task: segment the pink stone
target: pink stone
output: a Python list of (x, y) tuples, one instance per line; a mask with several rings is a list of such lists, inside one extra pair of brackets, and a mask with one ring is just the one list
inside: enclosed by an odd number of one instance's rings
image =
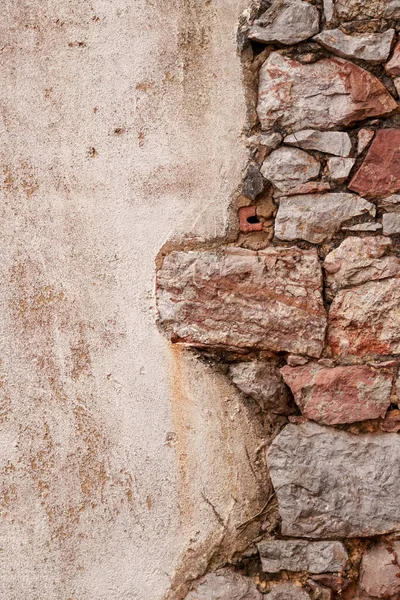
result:
[[(366, 552), (362, 560), (360, 572), (360, 581), (359, 586), (360, 592), (374, 598), (389, 598), (400, 593), (400, 542), (396, 541), (388, 541), (380, 544), (378, 544)], [(362, 598), (366, 596), (361, 595)]]
[(160, 323), (173, 341), (199, 347), (257, 348), (261, 350), (282, 351), (317, 357), (321, 355), (325, 339), (326, 315), (322, 300), (322, 276), (320, 264), (316, 250), (304, 250), (294, 247), (271, 247), (257, 252), (236, 248), (229, 248), (205, 251), (175, 251), (165, 257), (157, 278), (157, 292)]
[(383, 417), (389, 407), (394, 373), (394, 369), (374, 369), (366, 365), (344, 366), (329, 368), (325, 368), (317, 363), (311, 363), (305, 366), (297, 367), (286, 366), (280, 370), (284, 379), (291, 389), (295, 400), (304, 416), (321, 424), (329, 425), (350, 423)]
[(397, 277), (376, 281), (370, 281), (352, 288), (340, 290), (335, 297), (329, 311), (329, 320), (328, 341), (334, 356), (347, 357), (375, 357), (400, 354), (400, 281)]
[(385, 66), (385, 69), (387, 73), (391, 75), (398, 76), (400, 75), (400, 42), (395, 46), (392, 57), (389, 61)]
[(357, 154), (361, 154), (366, 148), (369, 144), (373, 138), (375, 134), (375, 131), (370, 129), (364, 128), (359, 131), (358, 135), (358, 139)]
[(312, 64), (303, 64), (278, 52), (272, 52), (260, 69), (259, 98), (257, 111), (263, 129), (268, 130), (278, 125), (289, 133), (309, 129), (327, 130), (346, 125), (375, 116), (386, 115), (397, 109), (398, 105), (380, 81), (367, 71), (348, 61), (340, 58), (327, 58)]
[(377, 132), (365, 159), (362, 165), (350, 183), (349, 188), (350, 189), (365, 197), (373, 197), (388, 196), (400, 191), (400, 129), (382, 129)]

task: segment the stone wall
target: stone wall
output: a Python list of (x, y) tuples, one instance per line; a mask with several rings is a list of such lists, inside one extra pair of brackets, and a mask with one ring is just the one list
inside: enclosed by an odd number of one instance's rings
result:
[(221, 571), (211, 571), (193, 583), (186, 600), (256, 600), (265, 595), (270, 600), (311, 600), (398, 598), (400, 593), (400, 437), (400, 382), (398, 375), (400, 348), (400, 123), (399, 111), (400, 73), (400, 3), (395, 0), (274, 0), (249, 9), (243, 16), (238, 32), (249, 110), (249, 160), (235, 201), (238, 219), (237, 238), (202, 245), (188, 239), (184, 247), (169, 245), (160, 256), (157, 286), (159, 325), (173, 343), (193, 350), (201, 361), (211, 361), (242, 393), (242, 401), (254, 407), (264, 426), (266, 455), (273, 491), (267, 488), (261, 509), (237, 528), (257, 523), (257, 531), (244, 551), (237, 552)]

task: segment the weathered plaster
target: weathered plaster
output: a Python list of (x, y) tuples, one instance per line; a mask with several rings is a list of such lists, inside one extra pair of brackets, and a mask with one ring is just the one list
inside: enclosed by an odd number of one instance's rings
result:
[(241, 139), (245, 118), (241, 65), (235, 49), (236, 22), (248, 0), (136, 0), (46, 0), (3, 1), (1, 25), (0, 151), (1, 195), (0, 236), (2, 285), (0, 331), (1, 406), (0, 415), (0, 502), (1, 596), (10, 600), (161, 600), (173, 584), (183, 591), (185, 578), (199, 575), (223, 540), (227, 555), (234, 545), (231, 531), (260, 508), (258, 493), (264, 484), (256, 482), (249, 463), (261, 438), (233, 388), (207, 366), (181, 351), (174, 350), (156, 329), (154, 298), (155, 257), (165, 241), (188, 235), (207, 240), (225, 234), (232, 194), (238, 185), (247, 154)]

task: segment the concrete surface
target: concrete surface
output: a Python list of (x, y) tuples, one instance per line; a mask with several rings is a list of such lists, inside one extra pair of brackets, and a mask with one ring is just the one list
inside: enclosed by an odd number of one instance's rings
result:
[(232, 194), (238, 184), (246, 155), (240, 136), (245, 118), (240, 62), (235, 49), (235, 23), (247, 0), (19, 0), (3, 0), (1, 24), (0, 215), (1, 278), (0, 361), (0, 503), (1, 597), (8, 600), (157, 600), (182, 597), (186, 579), (201, 574), (219, 544), (227, 555), (232, 550), (235, 525), (258, 511), (261, 482), (257, 482), (248, 462), (260, 440), (254, 419), (248, 414), (225, 379), (187, 353), (172, 348), (156, 329), (154, 297), (155, 257), (165, 241), (191, 234), (205, 240), (224, 234)]

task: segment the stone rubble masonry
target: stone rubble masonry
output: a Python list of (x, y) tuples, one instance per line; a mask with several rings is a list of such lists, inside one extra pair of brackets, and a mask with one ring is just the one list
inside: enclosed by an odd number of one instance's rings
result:
[(262, 541), (257, 546), (261, 558), (263, 571), (267, 573), (276, 573), (282, 570), (285, 570), (294, 572), (307, 571), (314, 574), (319, 574), (329, 572), (339, 572), (346, 568), (348, 561), (348, 555), (346, 550), (342, 543), (335, 541), (312, 542), (303, 540), (274, 540), (272, 541)]
[(215, 600), (262, 600), (262, 595), (257, 590), (255, 583), (248, 577), (243, 576), (229, 569), (225, 568), (217, 571), (209, 573), (196, 581), (191, 591), (186, 595), (185, 600), (210, 600), (215, 598)]
[(350, 286), (359, 285), (368, 281), (383, 279), (400, 275), (400, 259), (394, 256), (384, 256), (392, 245), (391, 240), (383, 236), (370, 236), (362, 238), (351, 236), (345, 239), (338, 247), (327, 255), (323, 264), (326, 275), (326, 281), (333, 291)]
[(365, 21), (372, 19), (379, 19), (383, 18), (392, 19), (400, 19), (400, 5), (398, 0), (336, 0), (335, 7), (336, 16), (344, 22), (356, 20)]
[(397, 43), (394, 49), (392, 57), (389, 62), (385, 65), (385, 69), (388, 74), (395, 76), (399, 76), (400, 74), (400, 42), (398, 43)]
[(333, 539), (350, 537), (367, 537), (394, 532), (400, 530), (400, 436), (386, 433), (356, 435), (329, 427), (324, 427), (311, 422), (298, 425), (288, 424), (273, 442), (267, 453), (267, 458), (271, 478), (279, 504), (279, 512), (282, 519), (282, 535), (315, 539)]
[(381, 129), (378, 130), (362, 165), (350, 183), (349, 189), (363, 196), (372, 198), (385, 197), (400, 191), (400, 129)]
[(366, 222), (358, 224), (352, 226), (344, 227), (342, 227), (343, 231), (358, 232), (374, 232), (379, 230), (382, 229), (382, 224), (373, 222)]
[(198, 347), (253, 348), (276, 351), (284, 351), (319, 357), (324, 346), (326, 323), (326, 316), (322, 298), (322, 277), (321, 268), (316, 250), (301, 250), (295, 247), (280, 248), (271, 247), (258, 252), (237, 248), (230, 248), (218, 251), (205, 251), (173, 252), (165, 257), (162, 267), (158, 272), (157, 291), (160, 323), (167, 331), (173, 341)]
[(371, 33), (359, 35), (347, 35), (339, 29), (326, 30), (312, 38), (327, 49), (341, 57), (345, 58), (366, 60), (372, 64), (378, 64), (383, 63), (388, 59), (395, 36), (395, 29), (390, 29), (383, 33)]
[(303, 41), (318, 33), (320, 16), (317, 8), (305, 1), (299, 0), (275, 0), (271, 7), (258, 18), (249, 30), (248, 35), (250, 39), (264, 43), (281, 43), (287, 45), (292, 45)]
[(335, 182), (342, 183), (347, 180), (354, 165), (357, 159), (353, 158), (332, 157), (327, 160), (327, 174), (330, 179)]
[(377, 200), (378, 204), (381, 208), (383, 208), (388, 211), (396, 213), (396, 212), (400, 212), (400, 196), (399, 194), (395, 194), (385, 198)]
[(400, 234), (400, 213), (387, 213), (382, 216), (383, 231), (384, 235), (388, 235), (388, 236)]
[(388, 541), (374, 546), (364, 554), (361, 565), (359, 586), (360, 596), (360, 600), (367, 594), (367, 598), (371, 597), (376, 598), (388, 598), (400, 594), (400, 567), (399, 563), (400, 555), (400, 541)]
[(365, 70), (352, 63), (341, 58), (323, 59), (313, 64), (303, 64), (278, 52), (272, 52), (260, 69), (258, 115), (263, 129), (268, 130), (277, 125), (285, 129), (288, 134), (310, 128), (326, 130), (332, 129), (371, 117), (388, 115), (397, 109), (397, 103), (378, 79)]
[(310, 595), (302, 588), (295, 584), (291, 583), (283, 583), (276, 586), (272, 588), (271, 592), (266, 596), (267, 600), (310, 600)]
[(303, 240), (316, 244), (330, 239), (341, 228), (342, 224), (351, 218), (365, 214), (375, 216), (376, 210), (375, 206), (364, 199), (353, 194), (345, 193), (330, 193), (326, 194), (300, 195), (280, 198), (275, 224), (275, 234), (278, 239), (286, 241)]
[(375, 131), (367, 128), (364, 128), (359, 131), (358, 135), (358, 139), (357, 154), (360, 155), (367, 147), (372, 140), (375, 134)]
[(249, 361), (245, 362), (236, 363), (230, 366), (229, 371), (230, 376), (233, 382), (241, 391), (259, 402), (263, 408), (263, 410), (277, 414), (289, 414), (292, 410), (288, 388), (284, 383), (278, 368), (270, 361)]
[(321, 424), (331, 425), (351, 423), (384, 417), (390, 405), (394, 373), (394, 369), (376, 369), (367, 365), (341, 366), (333, 368), (325, 368), (317, 363), (310, 363), (304, 366), (296, 367), (286, 366), (280, 370), (285, 381), (292, 391), (295, 401), (304, 416)]
[(318, 176), (321, 168), (320, 162), (311, 155), (301, 149), (288, 147), (283, 146), (270, 154), (265, 160), (261, 168), (261, 172), (265, 179), (269, 180), (280, 192), (287, 193), (299, 186)]
[(367, 282), (354, 288), (340, 290), (335, 297), (329, 310), (329, 324), (327, 340), (333, 355), (345, 359), (369, 357), (394, 354), (400, 355), (400, 280), (396, 278), (383, 279), (385, 280)]
[(296, 146), (304, 150), (315, 150), (337, 156), (345, 157), (349, 157), (352, 151), (352, 145), (350, 137), (347, 132), (333, 131), (327, 131), (327, 132), (310, 129), (306, 130), (303, 130), (285, 137), (283, 142), (287, 145)]

